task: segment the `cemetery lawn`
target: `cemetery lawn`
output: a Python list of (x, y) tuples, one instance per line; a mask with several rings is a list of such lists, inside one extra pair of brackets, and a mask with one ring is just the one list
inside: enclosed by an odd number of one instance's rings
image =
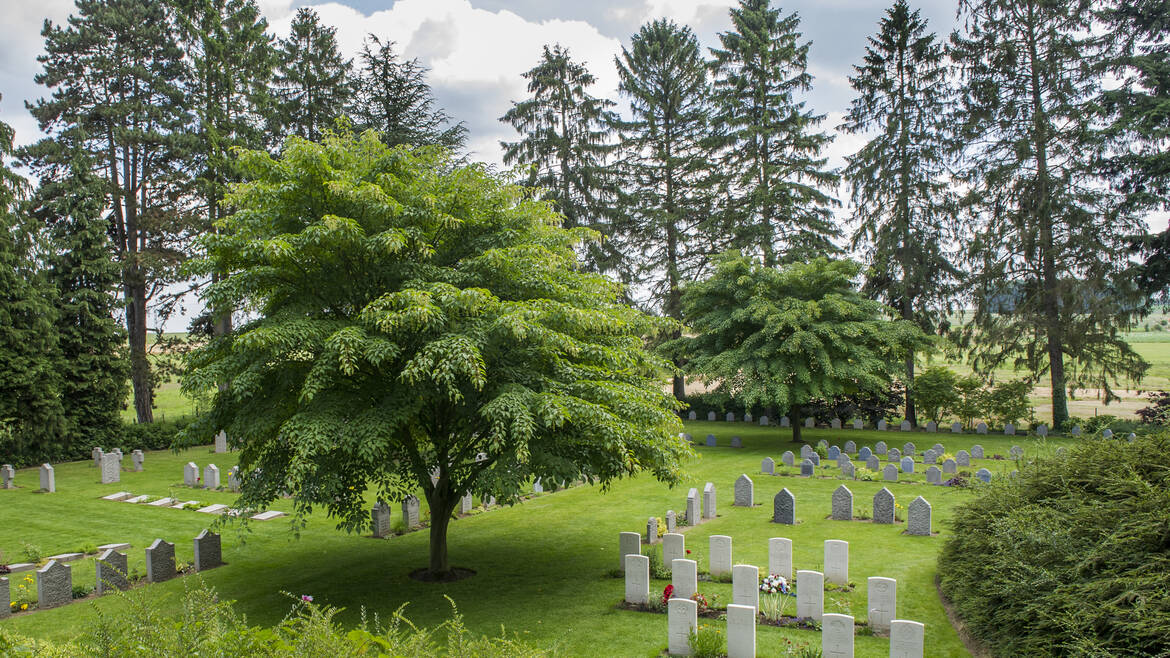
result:
[[(1019, 443), (1027, 456), (1046, 454), (1072, 440), (845, 430), (805, 430), (805, 440), (812, 444), (823, 438), (839, 446), (851, 438), (861, 447), (884, 440), (895, 448), (910, 440), (917, 444), (916, 473), (888, 486), (903, 509), (919, 494), (932, 503), (935, 537), (904, 536), (905, 522), (891, 526), (828, 520), (833, 490), (842, 483), (835, 465), (820, 468), (816, 479), (759, 474), (761, 460), (769, 455), (779, 464), (782, 451), (799, 452), (788, 431), (744, 424), (689, 422), (686, 428), (700, 445), (708, 432), (717, 435), (720, 447), (695, 447), (699, 457), (688, 464), (685, 482), (671, 490), (648, 476), (617, 482), (607, 493), (591, 485), (540, 495), (514, 507), (498, 508), (452, 522), (449, 540), (452, 565), (473, 568), (479, 575), (459, 582), (438, 585), (415, 582), (407, 574), (427, 564), (427, 531), (379, 540), (341, 533), (324, 513), (314, 513), (295, 539), (288, 518), (250, 525), (249, 533), (230, 525), (222, 530), (225, 567), (136, 589), (153, 606), (175, 610), (184, 588), (202, 578), (256, 625), (278, 624), (293, 603), (284, 595), (313, 595), (315, 602), (346, 609), (337, 617), (343, 625), (357, 625), (363, 606), (368, 616), (387, 615), (408, 601), (407, 616), (416, 623), (433, 627), (450, 614), (449, 595), (472, 630), (495, 636), (501, 627), (540, 647), (556, 647), (563, 656), (652, 656), (666, 648), (667, 616), (617, 609), (624, 593), (623, 580), (609, 575), (618, 565), (618, 536), (621, 531), (645, 532), (646, 518), (684, 509), (687, 489), (712, 481), (717, 487), (718, 517), (685, 531), (687, 547), (705, 572), (709, 535), (724, 534), (733, 537), (733, 561), (767, 567), (767, 539), (781, 535), (794, 541), (794, 569), (822, 570), (824, 539), (849, 540), (851, 592), (826, 591), (825, 612), (842, 612), (864, 620), (867, 576), (886, 576), (898, 580), (898, 617), (926, 623), (927, 656), (968, 656), (946, 617), (934, 584), (937, 557), (956, 506), (972, 498), (970, 491), (927, 485), (920, 453), (937, 441), (951, 454), (980, 442), (989, 457), (959, 470), (972, 473), (983, 465), (999, 477), (1018, 466), (1012, 461), (989, 459)], [(99, 500), (100, 496), (120, 491), (213, 503), (232, 503), (234, 494), (182, 488), (183, 463), (218, 464), (225, 482), (237, 455), (211, 455), (207, 447), (178, 452), (148, 452), (144, 473), (123, 472), (119, 484), (102, 485), (90, 461), (56, 465), (57, 494), (37, 494), (37, 469), (18, 470), (15, 490), (0, 490), (0, 562), (23, 562), (29, 546), (42, 557), (112, 542), (130, 542), (130, 570), (145, 573), (144, 550), (157, 536), (175, 543), (179, 562), (192, 561), (192, 538), (218, 517), (196, 512)], [(108, 596), (0, 621), (10, 632), (58, 640), (70, 639), (95, 621), (100, 612), (128, 605), (120, 597)], [(757, 635), (758, 656), (783, 656), (783, 638), (820, 648), (820, 633), (760, 626)], [(772, 498), (784, 486), (795, 494), (797, 526), (771, 524)], [(756, 508), (732, 508), (734, 480), (743, 472), (754, 480)], [(872, 511), (872, 497), (884, 484), (853, 480), (854, 514)], [(856, 656), (888, 656), (888, 639), (857, 636)], [(93, 559), (72, 561), (74, 584), (94, 585)], [(719, 594), (719, 607), (730, 600), (731, 584), (700, 582), (700, 592)], [(744, 449), (725, 448), (733, 434), (743, 437)], [(651, 581), (651, 596), (660, 596), (667, 581)], [(273, 508), (292, 512), (291, 501), (281, 500)], [(11, 574), (13, 599), (22, 574)], [(401, 519), (400, 506), (393, 505), (392, 521)], [(700, 620), (722, 630), (724, 621)]]

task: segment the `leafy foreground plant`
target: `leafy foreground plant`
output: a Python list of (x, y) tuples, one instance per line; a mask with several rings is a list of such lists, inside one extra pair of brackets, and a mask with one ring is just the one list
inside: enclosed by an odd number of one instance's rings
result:
[(100, 613), (96, 627), (68, 644), (56, 644), (12, 635), (0, 627), (0, 656), (20, 655), (35, 658), (74, 658), (78, 656), (101, 656), (107, 658), (152, 658), (156, 656), (202, 656), (211, 658), (245, 656), (311, 656), (337, 658), (353, 656), (391, 656), (409, 658), (437, 656), (517, 657), (526, 658), (556, 655), (503, 635), (495, 638), (480, 637), (467, 630), (451, 598), (452, 617), (433, 629), (418, 628), (405, 617), (401, 606), (384, 625), (377, 617), (369, 624), (363, 610), (361, 626), (347, 632), (333, 621), (340, 609), (314, 604), (311, 596), (291, 597), (295, 602), (287, 617), (273, 628), (248, 627), (245, 618), (235, 612), (231, 602), (219, 600), (214, 590), (201, 583), (196, 587), (186, 589), (178, 619), (161, 615), (141, 590), (117, 594), (128, 603), (115, 614)]
[(1065, 455), (1022, 467), (1020, 475), (980, 488), (984, 493), (953, 514), (954, 527), (940, 557), (941, 586), (973, 632), (1001, 656), (1156, 656), (1170, 653), (1170, 468), (1153, 457), (1170, 451), (1170, 435), (1139, 438), (1123, 450), (1111, 442), (1085, 442)]

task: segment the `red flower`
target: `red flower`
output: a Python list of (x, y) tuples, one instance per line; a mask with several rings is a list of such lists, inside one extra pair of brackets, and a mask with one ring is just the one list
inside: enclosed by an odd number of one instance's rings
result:
[(691, 550), (690, 549), (686, 549), (686, 554), (691, 554)]
[(665, 605), (673, 595), (674, 589), (673, 585), (668, 585), (663, 589), (662, 602)]

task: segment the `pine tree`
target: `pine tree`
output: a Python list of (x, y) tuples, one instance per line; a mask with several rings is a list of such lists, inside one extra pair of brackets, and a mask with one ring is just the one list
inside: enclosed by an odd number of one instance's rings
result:
[(975, 369), (986, 373), (1008, 363), (1051, 379), (1054, 427), (1063, 427), (1068, 419), (1068, 389), (1097, 387), (1103, 390), (1106, 402), (1116, 398), (1109, 386), (1122, 378), (1139, 379), (1148, 366), (1121, 336), (1142, 305), (1126, 250), (1129, 236), (1142, 232), (1141, 222), (1122, 206), (1120, 197), (1105, 185), (1098, 167), (1107, 143), (1093, 128), (1096, 98), (1100, 92), (1104, 56), (1100, 41), (1092, 36), (1093, 4), (1090, 0), (1044, 4), (1019, 0), (960, 0), (965, 32), (952, 35), (952, 57), (963, 77), (956, 123), (956, 142), (964, 145), (961, 183), (969, 189), (962, 202), (976, 230), (968, 252), (976, 275), (972, 292), (977, 312), (964, 337)]
[(350, 77), (353, 63), (343, 58), (339, 50), (335, 34), (337, 28), (322, 26), (317, 12), (303, 6), (297, 12), (292, 22), (289, 38), (281, 40), (278, 46), (278, 64), (274, 80), (275, 101), (271, 118), (271, 129), (277, 142), (291, 133), (312, 141), (318, 141), (325, 130), (331, 128), (335, 120), (342, 115), (352, 93)]
[[(644, 25), (616, 60), (619, 76), (619, 91), (629, 98), (632, 120), (621, 123), (623, 192), (624, 238), (634, 260), (635, 279), (645, 283), (665, 316), (680, 319), (682, 284), (699, 276), (718, 247), (710, 211), (713, 204), (711, 157), (705, 141), (710, 123), (709, 90), (704, 62), (695, 36), (690, 29), (663, 18)], [(682, 376), (674, 376), (673, 393), (680, 399), (686, 394)]]
[(22, 151), (22, 159), (39, 175), (42, 184), (70, 178), (78, 151), (93, 168), (93, 174), (102, 179), (114, 257), (120, 268), (130, 355), (135, 409), (139, 423), (152, 422), (153, 379), (146, 349), (148, 305), (174, 300), (167, 288), (182, 277), (178, 270), (188, 251), (190, 235), (198, 224), (187, 211), (191, 177), (184, 168), (190, 155), (188, 102), (182, 49), (177, 44), (174, 15), (167, 5), (149, 0), (78, 0), (66, 26), (44, 25), (45, 53), (37, 58), (44, 70), (35, 79), (52, 93), (29, 108), (48, 137)]
[(812, 78), (806, 70), (810, 42), (801, 43), (798, 14), (785, 15), (769, 6), (771, 0), (743, 0), (730, 13), (734, 29), (718, 34), (722, 48), (712, 49), (713, 60), (715, 112), (713, 123), (722, 154), (722, 166), (729, 175), (731, 201), (726, 220), (740, 250), (760, 254), (766, 267), (785, 261), (802, 261), (840, 251), (831, 240), (838, 235), (831, 209), (840, 203), (823, 190), (837, 186), (838, 174), (826, 168), (827, 159), (820, 154), (833, 138), (815, 129), (826, 116), (811, 113), (795, 94), (810, 91)]
[(360, 68), (353, 82), (354, 92), (349, 115), (359, 130), (373, 129), (379, 133), (383, 142), (390, 146), (404, 144), (416, 146), (439, 145), (454, 151), (461, 151), (465, 146), (467, 131), (462, 122), (454, 123), (444, 110), (435, 106), (435, 100), (426, 78), (427, 69), (415, 59), (400, 61), (394, 50), (394, 42), (384, 42), (371, 33), (364, 42), (360, 56)]
[(587, 243), (582, 254), (587, 268), (600, 273), (617, 269), (620, 255), (613, 240), (616, 199), (615, 180), (606, 167), (617, 146), (611, 136), (618, 119), (612, 108), (615, 102), (590, 95), (589, 90), (597, 81), (583, 64), (573, 61), (567, 49), (557, 45), (551, 48), (546, 45), (539, 63), (524, 74), (531, 97), (514, 105), (500, 120), (512, 125), (523, 137), (517, 142), (502, 142), (505, 163), (509, 165), (532, 165), (526, 185), (543, 189), (558, 211), (564, 215), (566, 228), (587, 227), (600, 233), (605, 239)]
[[(905, 0), (897, 0), (880, 22), (877, 36), (870, 37), (864, 60), (849, 81), (858, 93), (840, 128), (854, 134), (877, 130), (878, 134), (849, 159), (843, 174), (851, 187), (857, 228), (852, 237), (852, 248), (867, 252), (869, 264), (864, 291), (898, 310), (903, 319), (913, 322), (928, 332), (942, 329), (961, 274), (951, 262), (945, 249), (957, 239), (954, 197), (947, 183), (945, 121), (949, 95), (943, 49), (916, 10), (911, 12)], [(913, 353), (905, 359), (906, 419), (917, 424), (913, 393), (915, 360)]]

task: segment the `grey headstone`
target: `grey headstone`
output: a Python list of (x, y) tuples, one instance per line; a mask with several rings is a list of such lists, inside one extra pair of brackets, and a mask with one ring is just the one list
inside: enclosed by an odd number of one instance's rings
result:
[(1136, 441), (1137, 436), (1135, 432), (1130, 432), (1127, 436), (1127, 441), (1132, 443), (1132, 442)]
[(820, 449), (828, 450), (829, 444), (826, 439), (820, 439), (817, 444), (817, 448)]
[(835, 460), (841, 455), (841, 450), (835, 444), (828, 449), (827, 454), (827, 458), (831, 460)]
[(808, 459), (810, 455), (815, 452), (813, 448), (807, 444), (803, 444), (800, 448), (800, 459)]
[(204, 528), (194, 539), (194, 571), (199, 572), (217, 567), (222, 565), (221, 539), (219, 535)]
[(1012, 459), (1020, 459), (1023, 454), (1023, 450), (1018, 445), (1014, 445), (1009, 449), (1009, 454)]
[(807, 429), (811, 429), (815, 427), (815, 419), (812, 417), (807, 417), (805, 421), (804, 427)]
[(459, 514), (464, 515), (471, 514), (473, 507), (473, 496), (471, 492), (468, 492), (460, 498), (458, 510)]
[(713, 411), (709, 411), (707, 415), (707, 419), (710, 423), (716, 421), (716, 413)]
[(730, 423), (735, 421), (735, 416), (734, 412), (728, 412), (725, 417), (725, 421)]
[(128, 560), (126, 554), (110, 549), (100, 554), (95, 561), (96, 575), (95, 584), (97, 596), (101, 596), (109, 589), (127, 590), (130, 585), (128, 578)]
[(383, 501), (378, 501), (371, 509), (371, 515), (372, 533), (375, 538), (384, 538), (390, 535), (391, 527), (391, 510), (389, 505)]
[(1014, 424), (1010, 423), (1006, 423), (1004, 427), (1004, 434), (1010, 436), (1015, 435), (1016, 431)]
[(0, 465), (0, 489), (15, 489), (14, 479), (15, 477), (15, 470), (13, 466), (9, 464)]
[(912, 442), (908, 442), (903, 446), (902, 453), (905, 455), (912, 456), (916, 454), (916, 445)]
[(934, 449), (932, 448), (926, 450), (923, 454), (923, 464), (932, 464), (936, 463), (937, 459), (937, 455)]
[(855, 476), (855, 465), (851, 462), (847, 462), (840, 466), (841, 472), (844, 477), (851, 478)]
[(795, 525), (795, 500), (793, 494), (786, 488), (784, 488), (774, 496), (774, 507), (773, 522), (782, 524)]
[(533, 494), (539, 494), (544, 492), (542, 481), (542, 478), (536, 478), (533, 483)]
[(987, 434), (988, 430), (987, 424), (981, 421), (976, 426), (976, 434)]
[(912, 427), (911, 423), (907, 420), (903, 420), (900, 424), (900, 431), (907, 432), (911, 431)]
[[(44, 567), (36, 571), (36, 580), (38, 608), (47, 609), (70, 603), (72, 599), (72, 579), (70, 566), (55, 560), (50, 560)], [(115, 457), (111, 453), (110, 457)]]
[(958, 466), (969, 467), (970, 465), (970, 456), (968, 452), (964, 449), (960, 449), (956, 454), (955, 460)]
[(873, 522), (878, 523), (891, 524), (895, 522), (895, 496), (886, 488), (884, 487), (873, 496)]
[(941, 470), (936, 466), (932, 465), (927, 469), (926, 474), (927, 482), (931, 484), (941, 484)]
[(231, 468), (228, 473), (228, 487), (231, 492), (239, 492), (241, 488), (241, 481), (239, 467), (238, 465)]
[(929, 536), (931, 533), (931, 505), (924, 499), (920, 495), (909, 504), (907, 511), (907, 533), (911, 535), (916, 535)]
[(184, 467), (184, 482), (185, 486), (192, 487), (198, 486), (199, 471), (197, 465), (193, 462), (188, 462)]
[(766, 416), (761, 416), (759, 420), (759, 425), (762, 426), (767, 426), (769, 425), (769, 421), (767, 416), (765, 415)]
[(1082, 428), (1079, 426), (1074, 426), (1071, 431), (1071, 435), (1074, 436), (1080, 436), (1082, 433)]
[(932, 448), (936, 454), (936, 458), (940, 456), (945, 453), (945, 447), (940, 443), (935, 443)]
[(157, 538), (145, 551), (146, 559), (147, 580), (153, 583), (162, 582), (173, 578), (177, 575), (174, 544), (165, 541)]
[(219, 489), (220, 485), (220, 473), (218, 468), (215, 464), (210, 464), (205, 467), (203, 479), (204, 488), (211, 490)]
[(831, 429), (837, 430), (841, 429), (842, 422), (840, 418), (831, 418), (830, 425)]
[[(675, 533), (677, 526), (677, 518), (676, 513), (672, 510), (668, 510), (665, 516), (665, 526), (666, 524), (665, 533)], [(669, 562), (667, 562), (667, 566), (669, 566)]]
[(705, 445), (709, 447), (716, 447), (717, 443), (715, 435), (711, 434), (707, 434), (705, 441)]
[(692, 410), (688, 414), (688, 420), (693, 421), (697, 420), (697, 416), (696, 412)]
[(1058, 446), (1054, 454), (1058, 457), (1062, 457), (1066, 456), (1067, 452), (1066, 448), (1062, 446)]
[(701, 513), (699, 496), (697, 488), (691, 488), (688, 493), (686, 501), (686, 521), (688, 525), (697, 525), (701, 519)]
[(658, 539), (658, 519), (655, 517), (649, 517), (647, 521), (646, 530), (646, 544), (652, 544), (657, 543)]
[(848, 454), (849, 453), (842, 452), (836, 456), (836, 460), (838, 468), (844, 468), (844, 465), (852, 461)]
[(0, 620), (9, 617), (11, 613), (9, 587), (9, 582), (7, 577), (0, 577)]
[(857, 448), (856, 443), (852, 440), (847, 440), (844, 445), (844, 452), (852, 454), (857, 452)]
[(791, 451), (785, 451), (782, 455), (781, 462), (786, 466), (791, 467), (795, 466), (795, 457)]
[(214, 453), (227, 453), (227, 437), (225, 431), (222, 430), (216, 434), (214, 442), (214, 447), (213, 449)]
[(403, 521), (407, 529), (413, 528), (419, 524), (419, 517), (420, 503), (417, 497), (411, 495), (404, 499), (401, 504)]
[(864, 427), (864, 421), (861, 419), (854, 419), (852, 425), (854, 430), (862, 430)]
[(962, 424), (956, 421), (952, 423), (951, 428), (951, 432), (957, 434), (962, 432)]
[(710, 482), (705, 484), (703, 492), (703, 507), (702, 511), (704, 519), (711, 519), (716, 518), (717, 514), (716, 505), (716, 493), (714, 484)]
[(134, 472), (142, 472), (144, 469), (144, 454), (142, 450), (134, 450), (131, 454), (132, 463)]
[(902, 459), (901, 451), (897, 448), (890, 448), (887, 453), (887, 462), (893, 463), (897, 463)]
[(866, 460), (866, 468), (871, 471), (876, 471), (880, 470), (881, 466), (879, 458), (875, 455), (870, 455)]
[(887, 431), (888, 427), (888, 423), (884, 418), (878, 421), (876, 428), (880, 431)]
[(765, 457), (762, 461), (761, 466), (761, 472), (765, 474), (775, 474), (775, 463), (773, 459), (769, 457)]
[(745, 474), (743, 474), (735, 481), (734, 490), (734, 506), (749, 507), (754, 506), (754, 488), (752, 480)]
[(743, 418), (743, 422), (748, 423), (752, 423), (754, 419), (751, 413), (745, 413)]
[(785, 428), (790, 427), (790, 419), (786, 416), (782, 416), (780, 419), (780, 427)]
[(102, 455), (101, 466), (101, 484), (107, 484), (120, 482), (120, 459), (116, 453), (108, 453)]
[(812, 462), (814, 466), (820, 466), (820, 461), (821, 463), (820, 457), (818, 453), (814, 451), (809, 455), (808, 460)]
[(942, 465), (942, 470), (944, 473), (953, 474), (957, 472), (957, 465), (955, 460), (947, 458)]
[(981, 468), (976, 472), (975, 477), (985, 483), (989, 483), (992, 478), (992, 474), (987, 468)]
[(873, 453), (879, 455), (885, 455), (888, 450), (887, 445), (884, 441), (880, 441), (873, 447)]
[(1036, 434), (1041, 437), (1047, 437), (1049, 430), (1047, 426), (1042, 424), (1035, 428)]
[(742, 448), (742, 441), (741, 437), (737, 436), (733, 436), (730, 441), (730, 448)]
[(93, 461), (93, 466), (96, 468), (100, 468), (101, 464), (101, 458), (104, 453), (101, 447), (94, 447), (91, 453)]
[(863, 461), (867, 460), (873, 453), (871, 448), (867, 446), (862, 446), (858, 452), (858, 458)]
[(814, 472), (814, 465), (810, 459), (804, 459), (801, 464), (801, 477), (811, 477)]
[(887, 464), (883, 470), (883, 480), (891, 482), (898, 482), (898, 468), (893, 464)]
[(912, 474), (914, 473), (914, 460), (910, 457), (903, 457), (900, 463), (901, 469), (903, 473)]
[[(39, 470), (40, 489), (49, 493), (55, 492), (55, 472), (54, 467), (47, 463), (43, 463)], [(0, 605), (2, 605), (3, 601), (0, 601)]]
[(844, 485), (840, 485), (834, 492), (832, 496), (832, 509), (831, 518), (834, 520), (842, 520), (847, 521), (852, 520), (853, 512), (853, 496), (851, 491)]
[(930, 433), (934, 433), (938, 431), (938, 426), (936, 422), (932, 420), (927, 423), (926, 427), (926, 431)]

